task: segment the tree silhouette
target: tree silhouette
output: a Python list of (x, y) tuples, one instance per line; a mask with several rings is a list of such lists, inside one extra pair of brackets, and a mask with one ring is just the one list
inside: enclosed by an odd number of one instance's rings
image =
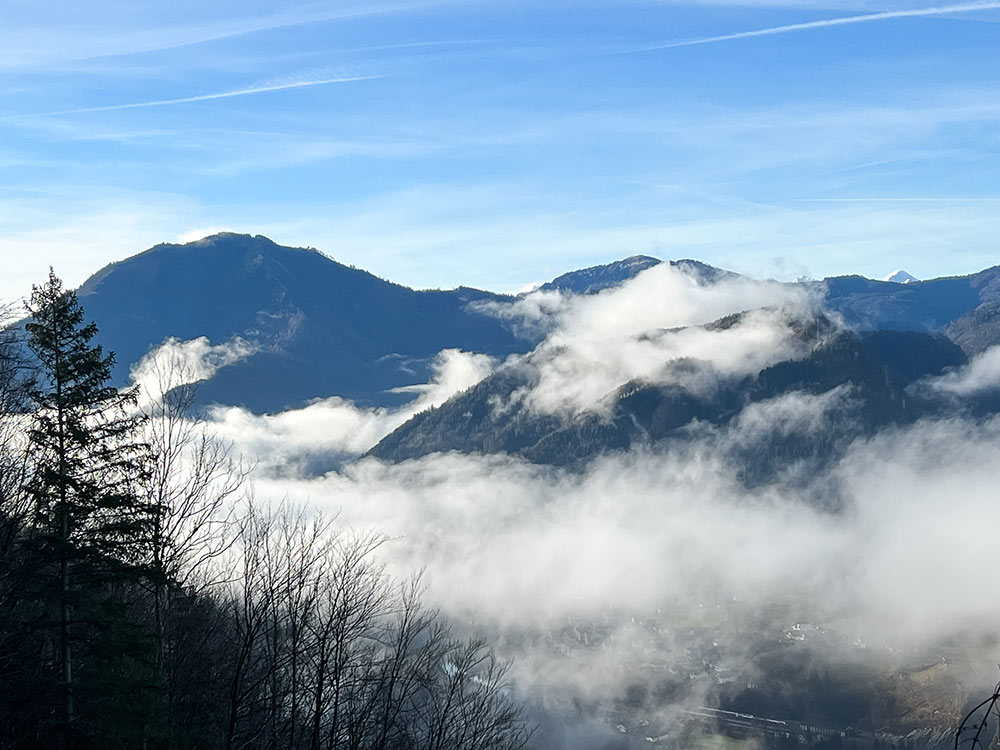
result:
[(966, 714), (956, 731), (954, 745), (955, 750), (966, 747), (972, 750), (977, 750), (996, 746), (996, 737), (989, 737), (991, 722), (993, 718), (993, 727), (1000, 733), (1000, 686), (1000, 682), (998, 682), (991, 695), (978, 704)]
[(35, 410), (29, 437), (32, 471), (26, 486), (31, 501), (39, 596), (58, 610), (58, 629), (55, 638), (61, 692), (63, 745), (75, 743), (79, 677), (73, 673), (75, 644), (108, 643), (86, 635), (96, 629), (117, 635), (110, 649), (88, 649), (88, 674), (102, 684), (93, 667), (121, 657), (129, 629), (120, 618), (121, 609), (109, 590), (114, 584), (137, 580), (142, 574), (153, 513), (152, 505), (142, 500), (138, 491), (148, 471), (148, 447), (137, 439), (143, 418), (134, 411), (135, 391), (120, 391), (109, 385), (114, 356), (91, 342), (98, 331), (93, 323), (87, 324), (75, 293), (64, 289), (61, 281), (51, 270), (46, 284), (34, 287), (27, 309), (32, 319), (24, 326), (39, 369), (29, 394)]

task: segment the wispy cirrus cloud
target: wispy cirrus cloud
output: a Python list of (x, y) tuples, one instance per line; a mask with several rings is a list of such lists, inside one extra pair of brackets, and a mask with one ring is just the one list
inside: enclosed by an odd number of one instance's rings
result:
[(973, 2), (914, 9), (904, 9), (839, 17), (784, 25), (719, 35), (706, 36), (654, 44), (627, 50), (629, 52), (643, 52), (739, 40), (748, 38), (784, 34), (838, 26), (893, 20), (897, 19), (936, 16), (996, 9), (1000, 9), (1000, 2)]
[(1000, 196), (911, 196), (889, 197), (860, 196), (858, 197), (835, 197), (813, 198), (799, 198), (794, 200), (801, 202), (830, 203), (902, 203), (915, 202), (920, 203), (924, 202), (929, 203), (967, 203), (1000, 202)]
[(58, 116), (163, 106), (229, 98), (292, 89), (376, 79), (386, 77), (382, 75), (366, 75), (329, 78), (315, 80), (311, 79), (256, 86), (221, 92), (185, 97), (70, 109), (8, 116), (0, 119), (7, 119), (24, 117)]
[(192, 3), (181, 3), (187, 22), (178, 23), (167, 20), (154, 24), (133, 22), (114, 5), (88, 6), (88, 12), (78, 17), (56, 3), (52, 10), (65, 18), (61, 24), (43, 24), (44, 7), (35, 8), (26, 22), (19, 22), (16, 17), (5, 18), (6, 29), (0, 30), (0, 68), (36, 70), (50, 64), (153, 53), (218, 42), (260, 33), (324, 23), (400, 13), (440, 4), (441, 0), (386, 0), (386, 2), (328, 2), (291, 4), (277, 11), (258, 14), (213, 14), (209, 17)]

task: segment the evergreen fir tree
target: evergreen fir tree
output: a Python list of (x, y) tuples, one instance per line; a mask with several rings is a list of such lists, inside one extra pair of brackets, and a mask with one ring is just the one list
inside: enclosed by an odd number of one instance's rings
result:
[(39, 374), (29, 394), (37, 410), (29, 437), (34, 469), (26, 487), (33, 501), (33, 522), (38, 569), (36, 595), (58, 614), (58, 626), (51, 642), (53, 661), (59, 668), (61, 728), (64, 747), (89, 737), (102, 747), (116, 744), (112, 736), (122, 732), (95, 726), (91, 707), (77, 705), (85, 693), (104, 702), (123, 687), (130, 688), (121, 709), (133, 703), (145, 681), (142, 659), (141, 629), (135, 623), (134, 601), (148, 561), (148, 545), (155, 508), (141, 500), (140, 487), (148, 471), (148, 447), (137, 440), (142, 421), (135, 411), (135, 390), (120, 391), (108, 384), (115, 359), (92, 341), (98, 330), (93, 323), (85, 324), (83, 311), (76, 297), (51, 271), (47, 284), (34, 288), (28, 310), (32, 320), (26, 324), (30, 348), (39, 362)]

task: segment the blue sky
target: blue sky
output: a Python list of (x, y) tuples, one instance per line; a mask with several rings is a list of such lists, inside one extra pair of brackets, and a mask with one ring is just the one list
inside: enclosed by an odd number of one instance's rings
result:
[(510, 291), (568, 270), (638, 253), (698, 259), (742, 272), (785, 279), (856, 272), (878, 277), (901, 266), (920, 277), (972, 272), (1000, 261), (1000, 3), (732, 0), (725, 2), (506, 0), (277, 2), (93, 0), (89, 3), (0, 0), (0, 300), (23, 296), (51, 265), (73, 286), (104, 264), (154, 245), (220, 229), (265, 234), (284, 244), (314, 246), (343, 262), (416, 287), (468, 285)]

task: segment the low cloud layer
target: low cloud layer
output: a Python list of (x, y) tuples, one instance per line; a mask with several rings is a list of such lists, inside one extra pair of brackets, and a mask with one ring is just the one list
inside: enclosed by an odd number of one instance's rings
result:
[[(241, 452), (257, 461), (260, 473), (287, 476), (314, 475), (338, 466), (344, 461), (361, 455), (387, 434), (421, 411), (440, 405), (450, 397), (480, 381), (492, 371), (496, 361), (486, 355), (450, 349), (440, 352), (433, 363), (433, 377), (429, 383), (397, 389), (415, 397), (402, 407), (365, 409), (339, 397), (320, 399), (304, 407), (275, 414), (258, 415), (236, 406), (213, 406), (208, 417), (216, 434), (221, 438), (234, 441)], [(168, 340), (132, 369), (132, 381), (140, 386), (143, 401), (147, 402), (163, 391), (165, 383), (175, 387), (208, 379), (223, 367), (243, 359), (254, 351), (251, 345), (241, 340), (215, 345), (202, 337), (191, 341)]]
[(437, 455), (393, 466), (369, 459), (325, 477), (291, 483), (279, 478), (260, 479), (258, 487), (267, 496), (291, 493), (341, 515), (351, 526), (378, 529), (397, 538), (390, 551), (399, 570), (425, 567), (436, 598), (454, 613), (512, 626), (537, 627), (556, 625), (567, 616), (594, 616), (611, 608), (636, 614), (669, 608), (682, 612), (733, 600), (762, 603), (787, 591), (799, 592), (849, 627), (872, 638), (896, 642), (930, 641), (968, 628), (989, 630), (1000, 615), (1000, 583), (973, 573), (989, 560), (994, 541), (980, 530), (1000, 521), (1000, 509), (995, 508), (993, 467), (1000, 458), (1000, 423), (993, 421), (975, 427), (960, 421), (935, 421), (859, 443), (828, 474), (842, 485), (851, 502), (839, 516), (809, 506), (796, 494), (772, 486), (750, 493), (736, 481), (732, 469), (713, 459), (713, 444), (703, 442), (677, 454), (637, 453), (602, 459), (579, 475), (500, 456)]
[[(836, 461), (796, 484), (773, 483), (749, 490), (739, 479), (734, 454), (773, 435), (822, 434), (832, 418), (854, 408), (850, 385), (816, 395), (795, 392), (746, 407), (727, 427), (694, 429), (688, 443), (665, 450), (644, 449), (600, 458), (578, 472), (537, 465), (506, 455), (437, 454), (397, 464), (355, 458), (406, 419), (487, 377), (497, 363), (478, 355), (446, 350), (438, 358), (434, 382), (416, 389), (417, 398), (404, 408), (367, 410), (337, 398), (276, 415), (256, 416), (232, 407), (212, 412), (213, 427), (260, 461), (254, 482), (258, 499), (277, 501), (287, 497), (338, 516), (338, 523), (359, 530), (374, 530), (393, 538), (383, 549), (385, 563), (401, 577), (423, 569), (430, 600), (461, 625), (492, 633), (502, 651), (520, 656), (515, 673), (520, 688), (539, 701), (612, 700), (653, 662), (682, 665), (690, 656), (684, 633), (713, 622), (722, 668), (746, 669), (757, 622), (798, 639), (797, 623), (812, 623), (840, 634), (844, 659), (901, 665), (935, 656), (943, 642), (975, 644), (984, 665), (995, 663), (994, 627), (1000, 616), (1000, 582), (987, 568), (996, 545), (989, 531), (1000, 523), (994, 468), (1000, 464), (1000, 420), (936, 419), (858, 440)], [(803, 351), (793, 325), (813, 304), (797, 289), (739, 280), (705, 288), (667, 267), (649, 270), (618, 290), (588, 297), (527, 296), (513, 313), (542, 322), (551, 333), (524, 362), (538, 369), (537, 385), (525, 398), (537, 409), (551, 413), (599, 410), (605, 394), (632, 378), (667, 383), (677, 372), (664, 365), (677, 358), (701, 359), (725, 374), (746, 374)], [(964, 368), (921, 385), (959, 395), (997, 386), (1000, 377), (997, 350), (989, 350)], [(746, 310), (757, 310), (726, 329), (668, 332)], [(813, 503), (816, 486), (837, 492), (841, 507), (835, 513)], [(692, 680), (682, 705), (701, 706), (707, 684)], [(589, 646), (583, 622), (607, 625), (600, 648)], [(567, 747), (584, 747), (578, 737), (564, 740)]]
[[(712, 704), (712, 678), (692, 655), (692, 642), (719, 647), (711, 667), (754, 675), (753, 655), (763, 640), (803, 638), (833, 663), (861, 663), (877, 675), (934, 662), (958, 643), (970, 661), (950, 661), (952, 671), (970, 691), (996, 678), (990, 669), (1000, 654), (994, 627), (1000, 615), (1000, 584), (988, 568), (996, 544), (989, 532), (1000, 520), (995, 494), (995, 467), (1000, 461), (1000, 419), (976, 425), (959, 420), (930, 421), (860, 442), (815, 482), (836, 485), (845, 502), (837, 514), (809, 504), (808, 494), (773, 485), (747, 491), (725, 460), (729, 445), (753, 439), (757, 429), (781, 429), (789, 418), (819, 421), (840, 395), (761, 404), (753, 417), (671, 453), (638, 451), (597, 460), (583, 474), (534, 465), (512, 457), (440, 454), (392, 465), (369, 458), (316, 479), (257, 478), (258, 497), (276, 500), (285, 496), (338, 516), (338, 523), (356, 530), (375, 530), (393, 538), (382, 550), (390, 571), (401, 576), (423, 570), (428, 599), (461, 627), (491, 634), (502, 654), (516, 658), (514, 679), (528, 700), (541, 706), (543, 721), (556, 723), (545, 747), (603, 747), (601, 723), (580, 725), (574, 700), (614, 706), (635, 684), (694, 671), (681, 694), (655, 701), (643, 714), (661, 728), (683, 724), (686, 710)], [(838, 645), (799, 630), (798, 622), (836, 635)]]
[(206, 336), (190, 340), (169, 338), (131, 367), (130, 376), (132, 383), (138, 387), (141, 402), (147, 403), (160, 397), (169, 389), (193, 384), (212, 378), (219, 369), (245, 359), (256, 351), (256, 345), (238, 337), (228, 342), (212, 344)]
[[(792, 334), (791, 320), (807, 316), (813, 302), (805, 288), (735, 276), (707, 286), (683, 271), (663, 262), (642, 272), (627, 283), (592, 296), (564, 295), (558, 292), (535, 292), (509, 305), (493, 305), (489, 310), (522, 330), (547, 334), (542, 344), (523, 362), (535, 371), (538, 383), (529, 394), (520, 394), (530, 408), (544, 414), (572, 414), (600, 409), (606, 396), (628, 381), (669, 382), (676, 374), (670, 366), (679, 360), (690, 359), (709, 365), (717, 375), (750, 375), (777, 361), (797, 357), (803, 352)], [(726, 316), (749, 312), (731, 327), (710, 331), (698, 328)], [(696, 381), (685, 384), (696, 388)]]
[(994, 346), (975, 356), (967, 366), (934, 378), (930, 378), (919, 385), (934, 391), (960, 397), (975, 395), (1000, 388), (1000, 346)]

